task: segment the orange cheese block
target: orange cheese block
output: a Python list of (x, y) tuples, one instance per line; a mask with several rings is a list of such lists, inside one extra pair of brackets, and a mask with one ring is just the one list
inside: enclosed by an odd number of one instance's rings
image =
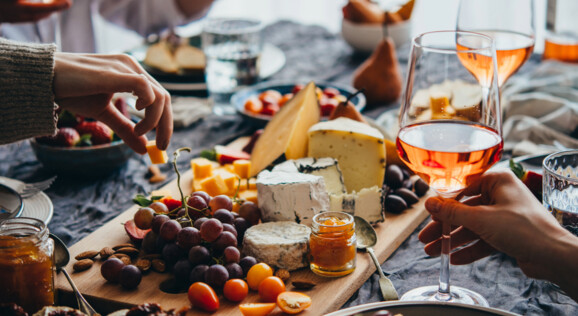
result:
[(155, 140), (149, 140), (146, 145), (147, 152), (152, 163), (154, 164), (158, 164), (167, 163), (168, 161), (168, 156), (166, 152), (159, 149), (158, 148)]
[(228, 194), (229, 188), (222, 177), (218, 174), (210, 177), (199, 181), (200, 188), (211, 196), (215, 196), (223, 194)]
[(249, 190), (241, 191), (239, 193), (239, 198), (245, 200), (255, 203), (257, 205), (258, 205), (257, 190), (255, 189), (247, 189)]
[(193, 173), (193, 177), (199, 179), (206, 178), (212, 175), (215, 164), (218, 166), (216, 163), (209, 160), (205, 158), (196, 158), (191, 160), (190, 165), (191, 163), (191, 169)]
[(244, 178), (249, 178), (250, 172), (251, 162), (248, 160), (237, 160), (233, 162), (232, 166), (234, 167), (234, 171), (239, 177)]

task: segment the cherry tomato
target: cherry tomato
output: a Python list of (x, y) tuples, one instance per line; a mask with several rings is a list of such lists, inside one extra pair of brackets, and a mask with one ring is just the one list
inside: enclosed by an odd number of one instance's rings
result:
[(339, 101), (336, 100), (338, 99), (330, 98), (322, 98), (319, 103), (320, 105), (321, 111), (321, 115), (324, 116), (329, 116), (334, 109), (339, 105)]
[(310, 297), (304, 294), (297, 292), (282, 292), (277, 298), (277, 304), (283, 312), (290, 314), (296, 314), (311, 306), (312, 301)]
[(249, 289), (247, 284), (244, 280), (240, 279), (229, 279), (225, 284), (223, 289), (223, 293), (226, 298), (231, 301), (235, 302), (239, 302), (243, 300), (248, 294)]
[(251, 267), (247, 273), (247, 282), (250, 289), (254, 290), (258, 290), (260, 284), (264, 279), (268, 277), (273, 276), (273, 271), (271, 267), (265, 263), (257, 263)]
[(276, 103), (272, 103), (263, 107), (262, 111), (261, 109), (261, 114), (271, 116), (275, 115), (279, 110), (280, 109), (278, 104)]
[(285, 285), (283, 281), (278, 277), (274, 276), (271, 276), (264, 279), (259, 285), (258, 290), (260, 298), (265, 302), (275, 302), (279, 294), (285, 291)]
[(197, 282), (192, 284), (189, 288), (188, 293), (188, 298), (191, 303), (194, 307), (199, 308), (208, 312), (216, 311), (219, 307), (219, 300), (215, 292), (208, 284), (201, 282)]
[(264, 316), (270, 313), (275, 309), (276, 305), (275, 303), (248, 303), (246, 304), (241, 304), (240, 303), (239, 308), (241, 312), (244, 316)]

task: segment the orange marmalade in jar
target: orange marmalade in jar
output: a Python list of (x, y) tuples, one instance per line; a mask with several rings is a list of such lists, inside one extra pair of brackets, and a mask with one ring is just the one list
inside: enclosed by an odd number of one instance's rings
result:
[(54, 304), (53, 257), (53, 241), (49, 237), (48, 229), (42, 221), (36, 219), (23, 217), (0, 221), (0, 303), (15, 303), (19, 305), (30, 314), (34, 313), (45, 306)]
[(354, 218), (350, 214), (342, 212), (324, 212), (318, 214), (313, 217), (312, 230), (309, 241), (310, 245), (309, 261), (311, 270), (318, 275), (336, 277), (346, 275), (350, 273), (355, 269), (356, 261), (356, 240)]

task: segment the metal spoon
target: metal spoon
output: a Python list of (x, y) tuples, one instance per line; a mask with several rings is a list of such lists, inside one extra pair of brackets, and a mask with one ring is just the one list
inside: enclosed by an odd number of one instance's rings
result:
[(373, 227), (364, 219), (358, 216), (354, 216), (356, 236), (357, 236), (357, 250), (366, 250), (372, 259), (380, 276), (379, 283), (382, 294), (385, 301), (392, 300), (398, 300), (399, 298), (398, 294), (390, 279), (385, 276), (372, 247), (377, 243), (377, 234)]
[(54, 239), (54, 263), (58, 271), (62, 271), (69, 282), (73, 290), (77, 300), (78, 306), (80, 311), (90, 316), (99, 315), (85, 299), (79, 291), (72, 280), (68, 273), (64, 268), (70, 260), (70, 254), (65, 244), (56, 236), (50, 233), (50, 238)]

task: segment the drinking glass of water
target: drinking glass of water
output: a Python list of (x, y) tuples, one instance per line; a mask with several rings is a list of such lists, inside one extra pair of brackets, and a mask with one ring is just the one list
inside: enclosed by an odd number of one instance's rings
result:
[(248, 19), (235, 19), (222, 18), (209, 20), (203, 28), (202, 39), (202, 47), (206, 57), (206, 67), (205, 72), (207, 88), (213, 103), (213, 112), (218, 115), (235, 114), (235, 108), (230, 103), (230, 96), (240, 88), (257, 83), (259, 79), (260, 65), (260, 60), (263, 44), (261, 33), (262, 25), (260, 21)]
[(559, 223), (574, 234), (578, 236), (578, 150), (571, 150), (551, 154), (544, 159), (543, 164), (543, 204), (555, 217)]

